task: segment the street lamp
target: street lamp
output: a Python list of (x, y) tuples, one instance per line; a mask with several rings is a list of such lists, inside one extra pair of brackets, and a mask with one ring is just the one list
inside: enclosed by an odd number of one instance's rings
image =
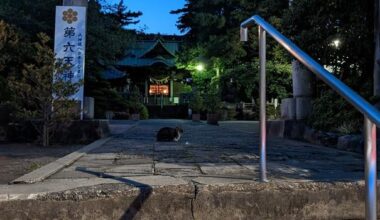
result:
[(341, 41), (338, 39), (336, 39), (332, 41), (332, 45), (336, 48), (339, 48), (340, 44), (341, 46)]
[(195, 68), (196, 70), (200, 72), (204, 70), (205, 68), (203, 64), (201, 63), (199, 63)]

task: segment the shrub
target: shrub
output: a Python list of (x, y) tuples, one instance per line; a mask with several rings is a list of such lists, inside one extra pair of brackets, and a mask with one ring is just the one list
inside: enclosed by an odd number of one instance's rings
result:
[[(267, 120), (271, 120), (278, 119), (282, 116), (281, 115), (280, 107), (274, 108), (276, 107), (272, 104), (267, 104), (266, 107), (266, 114)], [(244, 120), (259, 120), (260, 116), (260, 108), (258, 104), (256, 105), (254, 105), (252, 111), (253, 112), (249, 117), (245, 116), (244, 115)]]
[(147, 107), (144, 105), (142, 103), (139, 111), (140, 115), (140, 119), (144, 120), (149, 119), (149, 113)]
[(206, 103), (207, 112), (212, 114), (217, 113), (219, 112), (222, 106), (221, 105), (221, 100), (219, 92), (215, 89), (211, 88), (209, 92), (206, 94), (205, 105)]
[(363, 126), (362, 121), (363, 116), (354, 108), (346, 101), (342, 98), (337, 96), (338, 95), (334, 92), (330, 90), (322, 93), (321, 97), (317, 98), (313, 101), (313, 108), (312, 113), (309, 117), (307, 121), (308, 125), (316, 129), (326, 131), (331, 131), (343, 133), (347, 134), (350, 133), (358, 133)]
[(192, 94), (192, 95), (190, 99), (189, 107), (191, 108), (194, 113), (200, 113), (203, 109), (203, 99), (198, 91), (197, 91), (193, 93)]
[(129, 119), (130, 116), (129, 112), (114, 112), (114, 116), (113, 119), (120, 119), (118, 120), (122, 119), (120, 120), (125, 119), (125, 120)]

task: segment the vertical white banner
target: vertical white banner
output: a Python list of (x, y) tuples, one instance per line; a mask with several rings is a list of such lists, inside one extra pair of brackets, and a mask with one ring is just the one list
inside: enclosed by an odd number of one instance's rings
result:
[[(57, 6), (56, 9), (55, 36), (55, 42), (54, 49), (57, 59), (61, 59), (63, 63), (69, 67), (63, 74), (64, 80), (76, 83), (84, 79), (85, 55), (86, 24), (86, 7), (72, 6)], [(82, 110), (83, 112), (84, 92), (83, 84), (78, 92), (71, 98), (81, 102)]]

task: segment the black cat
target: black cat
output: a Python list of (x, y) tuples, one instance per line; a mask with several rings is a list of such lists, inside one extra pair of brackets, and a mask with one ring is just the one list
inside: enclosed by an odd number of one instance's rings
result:
[(156, 137), (157, 139), (157, 141), (169, 142), (170, 141), (179, 141), (183, 132), (183, 129), (179, 127), (174, 128), (168, 127), (164, 127), (159, 130)]

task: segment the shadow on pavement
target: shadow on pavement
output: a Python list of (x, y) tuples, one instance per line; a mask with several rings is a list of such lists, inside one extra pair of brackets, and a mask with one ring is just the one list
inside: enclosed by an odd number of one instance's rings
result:
[(140, 211), (145, 201), (149, 198), (152, 193), (152, 187), (149, 185), (138, 182), (125, 178), (111, 175), (100, 172), (88, 170), (87, 168), (83, 167), (77, 167), (76, 170), (82, 172), (96, 176), (102, 178), (106, 178), (115, 180), (133, 187), (139, 188), (140, 192), (139, 194), (131, 204), (124, 214), (120, 219), (123, 220), (130, 220), (134, 219), (135, 215)]

